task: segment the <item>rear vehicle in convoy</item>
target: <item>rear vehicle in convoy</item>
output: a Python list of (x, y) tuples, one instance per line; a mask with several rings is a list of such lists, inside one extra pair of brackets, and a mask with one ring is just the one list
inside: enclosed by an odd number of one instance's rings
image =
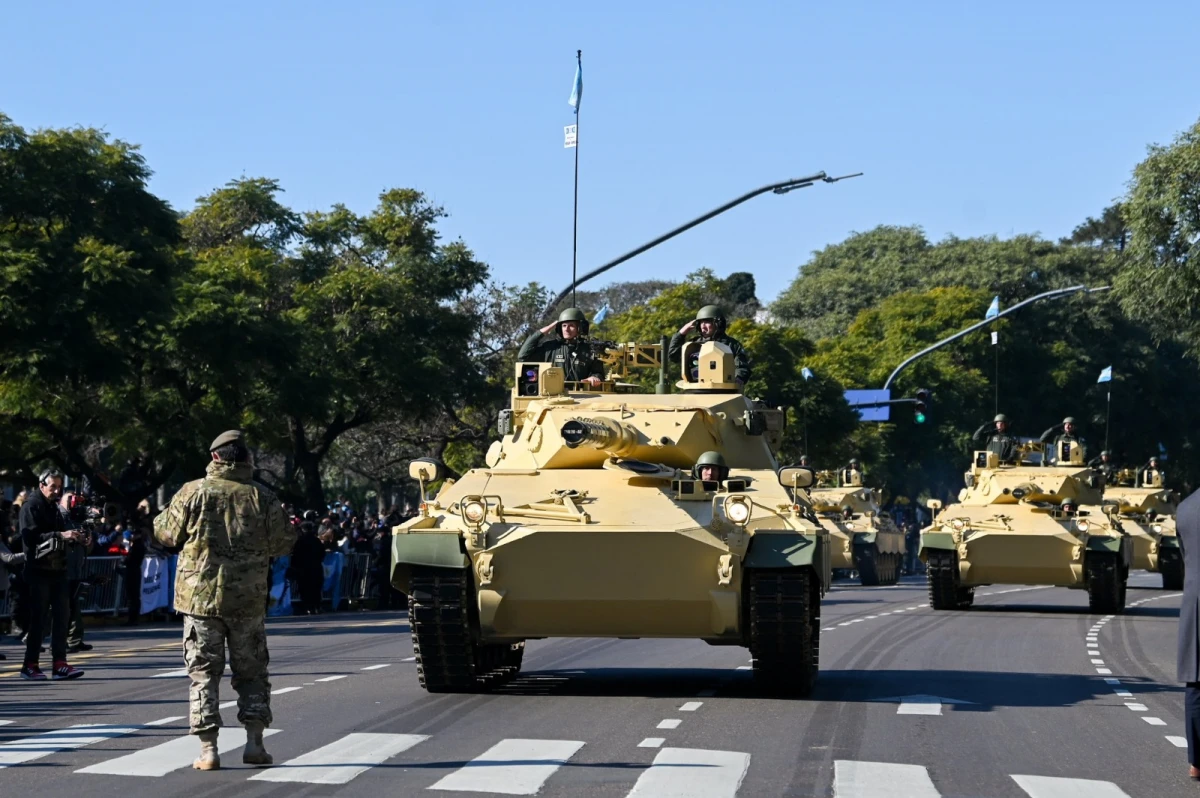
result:
[(1130, 535), (1133, 547), (1131, 568), (1161, 573), (1164, 590), (1181, 590), (1183, 586), (1183, 561), (1176, 531), (1175, 516), (1180, 496), (1164, 486), (1161, 472), (1154, 470), (1139, 472), (1135, 469), (1124, 469), (1118, 472), (1115, 484), (1105, 487), (1105, 501), (1115, 503), (1119, 508), (1122, 526)]
[[(927, 565), (930, 606), (940, 610), (970, 607), (976, 587), (994, 584), (1059, 586), (1087, 591), (1090, 611), (1115, 614), (1124, 610), (1127, 576), (1132, 563), (1133, 543), (1116, 504), (1103, 502), (1103, 477), (1085, 465), (1078, 444), (1063, 441), (1057, 448), (1035, 443), (1019, 445), (1017, 463), (1001, 464), (995, 452), (977, 451), (957, 502), (944, 506), (935, 499), (928, 503), (935, 514), (931, 525), (921, 532), (920, 557)], [(1053, 455), (1052, 464), (1044, 464), (1045, 455)]]
[[(451, 480), (440, 462), (418, 459), (409, 466), (425, 497), (418, 516), (394, 529), (392, 585), (410, 595), (410, 624), (421, 684), (430, 692), (476, 691), (502, 684), (519, 673), (527, 640), (557, 637), (636, 638), (697, 638), (714, 645), (743, 646), (751, 651), (755, 680), (773, 692), (805, 695), (818, 674), (821, 600), (831, 580), (829, 536), (814, 513), (807, 491), (815, 475), (806, 467), (781, 467), (775, 458), (783, 434), (784, 412), (743, 396), (733, 378), (734, 359), (728, 346), (711, 341), (686, 345), (680, 393), (638, 393), (618, 380), (627, 366), (662, 365), (662, 347), (624, 344), (604, 350), (610, 370), (600, 388), (564, 383), (563, 370), (548, 363), (518, 363), (510, 408), (500, 416), (499, 433), (482, 466)], [(719, 453), (728, 467), (721, 480), (702, 480), (695, 462), (711, 451)]]
[(810, 490), (814, 509), (830, 534), (832, 570), (856, 570), (862, 586), (894, 585), (898, 580), (906, 549), (904, 533), (894, 522), (889, 513), (880, 509), (882, 498), (879, 490), (863, 486), (861, 471), (841, 468), (838, 472), (822, 471), (817, 473), (817, 486)]

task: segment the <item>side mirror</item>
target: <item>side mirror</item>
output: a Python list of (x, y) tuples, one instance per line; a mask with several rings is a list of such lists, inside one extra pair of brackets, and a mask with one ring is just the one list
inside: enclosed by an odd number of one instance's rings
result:
[(929, 499), (926, 504), (927, 508), (936, 512), (936, 511), (941, 509), (943, 505), (941, 501), (936, 499)]
[(420, 482), (429, 482), (436, 481), (442, 478), (444, 474), (444, 467), (442, 463), (432, 458), (419, 458), (411, 461), (409, 467), (409, 477)]
[(810, 487), (814, 484), (815, 478), (814, 472), (810, 467), (802, 466), (786, 466), (779, 469), (778, 473), (778, 477), (780, 485), (790, 488), (806, 488)]
[(1102, 502), (1102, 512), (1107, 516), (1112, 516), (1119, 515), (1120, 511), (1120, 507), (1119, 503), (1113, 502)]

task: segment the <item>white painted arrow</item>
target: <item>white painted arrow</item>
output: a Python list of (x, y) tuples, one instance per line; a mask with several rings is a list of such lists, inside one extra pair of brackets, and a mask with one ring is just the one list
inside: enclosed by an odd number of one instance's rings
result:
[(942, 705), (960, 705), (973, 704), (973, 702), (921, 694), (899, 697), (872, 699), (877, 702), (899, 702), (897, 715), (942, 715)]

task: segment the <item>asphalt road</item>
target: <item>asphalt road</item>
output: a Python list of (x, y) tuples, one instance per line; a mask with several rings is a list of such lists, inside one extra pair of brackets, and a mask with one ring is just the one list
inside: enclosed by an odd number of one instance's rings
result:
[[(763, 699), (752, 690), (747, 651), (689, 641), (550, 640), (529, 643), (522, 677), (495, 695), (428, 695), (418, 686), (407, 624), (403, 613), (362, 613), (273, 620), (268, 624), (275, 722), (267, 744), (278, 765), (266, 770), (241, 765), (235, 707), (224, 709), (223, 770), (204, 774), (189, 768), (199, 744), (187, 735), (187, 678), (183, 674), (179, 627), (88, 630), (95, 650), (72, 660), (88, 673), (72, 682), (25, 683), (15, 676), (16, 647), (0, 644), (10, 658), (0, 670), (0, 795), (189, 796), (367, 796), (536, 794), (548, 796), (838, 796), (842, 798), (922, 798), (976, 796), (1023, 798), (1167, 798), (1197, 795), (1200, 786), (1187, 779), (1181, 688), (1173, 678), (1178, 593), (1161, 591), (1157, 575), (1132, 576), (1128, 611), (1110, 619), (1087, 613), (1085, 593), (1051, 588), (982, 588), (971, 611), (936, 613), (927, 607), (923, 580), (910, 579), (890, 589), (836, 585), (823, 603), (822, 675), (811, 699)], [(232, 703), (236, 696), (225, 680), (221, 696)]]

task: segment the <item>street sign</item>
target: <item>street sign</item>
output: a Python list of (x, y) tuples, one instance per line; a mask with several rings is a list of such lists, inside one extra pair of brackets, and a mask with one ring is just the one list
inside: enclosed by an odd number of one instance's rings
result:
[(577, 125), (569, 125), (564, 128), (565, 139), (564, 148), (574, 148), (577, 144)]
[[(887, 422), (890, 417), (889, 413), (890, 407), (887, 403), (891, 400), (890, 389), (866, 389), (862, 390), (847, 390), (844, 395), (848, 403), (857, 410), (861, 421), (880, 422)], [(873, 407), (868, 405), (882, 403), (881, 406)]]

